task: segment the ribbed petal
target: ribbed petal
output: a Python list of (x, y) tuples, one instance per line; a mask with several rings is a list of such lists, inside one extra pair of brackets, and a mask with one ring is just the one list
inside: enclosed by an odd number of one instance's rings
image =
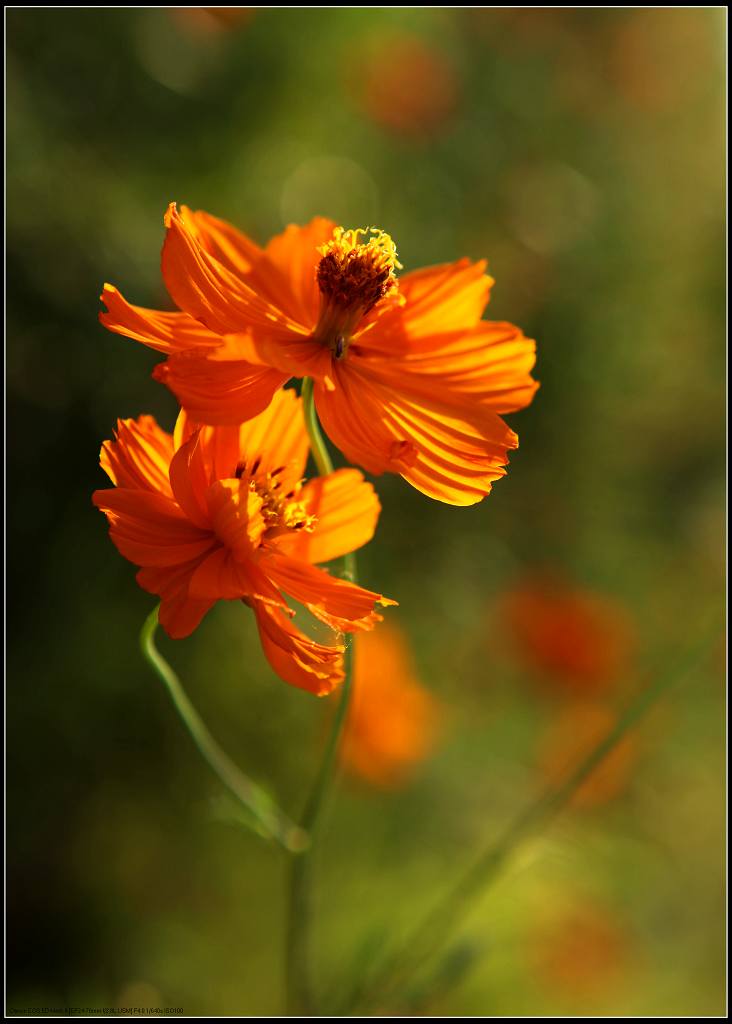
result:
[(95, 505), (108, 516), (111, 538), (122, 555), (139, 566), (173, 566), (188, 562), (209, 551), (215, 542), (212, 534), (193, 525), (183, 516), (177, 505), (171, 498), (148, 491), (117, 488), (95, 491), (92, 497)]
[(125, 300), (116, 287), (105, 283), (101, 297), (108, 310), (99, 314), (99, 320), (109, 330), (138, 341), (153, 349), (168, 354), (196, 348), (214, 348), (221, 343), (221, 338), (207, 329), (197, 320), (185, 313), (179, 312), (163, 312), (132, 305)]
[(493, 481), (504, 475), (510, 449), (517, 447), (518, 438), (496, 414), (476, 403), (467, 403), (464, 413), (427, 396), (403, 394), (351, 366), (346, 366), (338, 376), (338, 387), (332, 392), (316, 388), (316, 404), (325, 429), (348, 458), (375, 472), (396, 471), (423, 493), (449, 504), (468, 505), (476, 503), (489, 493)]
[(198, 564), (197, 560), (191, 563), (173, 568), (143, 568), (137, 574), (137, 582), (144, 590), (158, 595), (161, 599), (159, 618), (160, 624), (172, 639), (181, 639), (191, 634), (215, 602), (211, 600), (194, 600), (189, 595), (189, 584), (192, 572)]
[(470, 331), (460, 331), (414, 339), (410, 337), (403, 343), (383, 352), (365, 350), (353, 354), (354, 362), (359, 361), (366, 371), (379, 377), (384, 384), (396, 390), (432, 397), (442, 404), (465, 408), (475, 401), (499, 414), (516, 411), (530, 403), (539, 385), (531, 376), (535, 361), (535, 342), (525, 337), (519, 328), (507, 323), (482, 322)]
[(229, 550), (219, 547), (200, 562), (190, 580), (189, 595), (196, 600), (230, 600), (244, 598), (260, 599), (264, 601), (284, 605), (284, 601), (265, 576), (251, 560), (237, 561)]
[(234, 272), (206, 251), (197, 236), (195, 226), (188, 223), (171, 203), (165, 218), (167, 233), (163, 247), (161, 265), (167, 288), (174, 302), (183, 310), (217, 334), (241, 333), (251, 327), (268, 328), (274, 323), (297, 328), (279, 308), (259, 294)]
[(223, 545), (232, 552), (237, 559), (245, 559), (251, 557), (260, 543), (266, 527), (262, 514), (262, 497), (250, 488), (248, 479), (232, 478), (214, 482), (208, 490), (206, 497), (208, 512), (208, 518), (212, 528)]
[(181, 216), (193, 229), (203, 248), (247, 285), (293, 320), (306, 326), (313, 323), (311, 290), (314, 282), (314, 273), (308, 282), (307, 262), (319, 257), (315, 247), (332, 234), (331, 222), (319, 218), (304, 228), (291, 226), (281, 235), (275, 236), (264, 250), (231, 224), (202, 211), (191, 211), (181, 204)]
[(200, 439), (200, 431), (196, 431), (177, 451), (170, 462), (169, 478), (175, 499), (183, 512), (192, 523), (204, 530), (210, 529), (211, 523), (207, 501), (207, 493), (210, 483), (210, 478), (203, 457)]
[(265, 251), (270, 262), (288, 282), (290, 291), (296, 302), (295, 310), (297, 319), (308, 328), (314, 327), (318, 318), (320, 299), (316, 276), (317, 268), (321, 258), (318, 247), (331, 240), (336, 224), (327, 218), (317, 217), (304, 226), (290, 225), (280, 234), (272, 238), (266, 247)]
[(370, 628), (381, 618), (374, 610), (376, 604), (385, 606), (397, 603), (345, 580), (332, 576), (324, 570), (283, 555), (272, 554), (261, 563), (263, 569), (276, 586), (308, 608), (315, 616), (338, 630), (351, 631)]
[(237, 425), (260, 414), (269, 404), (274, 393), (287, 379), (288, 375), (267, 366), (256, 365), (238, 357), (234, 338), (223, 339), (221, 348), (209, 354), (201, 350), (178, 353), (154, 368), (153, 377), (168, 387), (191, 418), (200, 424), (221, 425)]
[(363, 331), (354, 337), (354, 343), (366, 351), (391, 355), (400, 354), (424, 339), (438, 334), (469, 331), (477, 326), (487, 304), (493, 280), (485, 273), (486, 261), (472, 262), (466, 258), (455, 262), (421, 269), (399, 276), (399, 293), (401, 301), (382, 311), (378, 305), (364, 322)]
[(379, 500), (371, 484), (365, 481), (361, 472), (347, 467), (324, 477), (319, 477), (309, 481), (298, 495), (308, 514), (316, 517), (313, 532), (302, 531), (288, 534), (278, 539), (277, 547), (292, 557), (313, 563), (328, 562), (356, 550), (372, 539), (380, 512)]
[(406, 300), (402, 311), (412, 336), (432, 335), (439, 332), (462, 330), (473, 327), (480, 319), (488, 302), (493, 279), (485, 273), (486, 261), (471, 262), (467, 257), (455, 262), (421, 269), (402, 275), (399, 280), (399, 290)]
[(321, 697), (330, 693), (343, 681), (345, 675), (343, 665), (343, 645), (328, 646), (312, 640), (294, 626), (285, 613), (270, 604), (259, 602), (251, 602), (255, 613), (263, 650), (272, 668), (285, 682)]
[(172, 497), (168, 474), (168, 469), (173, 452), (173, 438), (160, 428), (152, 416), (146, 415), (135, 419), (118, 420), (114, 440), (104, 442), (100, 454), (100, 464), (112, 482), (118, 487), (149, 490)]
[(239, 439), (240, 457), (245, 463), (248, 472), (255, 473), (254, 461), (259, 472), (268, 472), (289, 466), (297, 481), (304, 475), (309, 449), (309, 443), (303, 415), (302, 401), (293, 389), (280, 389), (275, 394), (269, 406), (257, 417), (241, 424)]

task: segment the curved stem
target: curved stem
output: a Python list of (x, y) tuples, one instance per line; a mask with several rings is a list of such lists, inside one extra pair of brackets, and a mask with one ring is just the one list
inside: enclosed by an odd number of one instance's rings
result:
[(345, 1012), (363, 1011), (399, 987), (443, 946), (463, 917), (470, 909), (477, 894), (496, 880), (506, 863), (522, 843), (545, 827), (565, 808), (579, 788), (627, 734), (647, 713), (663, 695), (695, 669), (709, 648), (709, 639), (705, 634), (705, 639), (694, 647), (676, 666), (675, 670), (660, 678), (643, 690), (620, 717), (615, 726), (567, 778), (560, 786), (549, 789), (520, 813), (506, 829), (501, 837), (484, 851), (453, 887), (412, 932), (399, 951), (389, 957), (373, 972), (366, 993), (357, 1000), (358, 1007), (350, 1006)]
[(308, 844), (308, 835), (287, 817), (268, 794), (241, 771), (216, 742), (185, 692), (180, 681), (172, 668), (160, 653), (155, 643), (159, 605), (146, 618), (140, 636), (140, 644), (143, 655), (165, 685), (176, 709), (199, 751), (223, 784), (244, 807), (253, 818), (258, 832), (267, 838), (275, 840), (285, 849), (293, 853), (301, 852)]
[[(291, 871), (286, 946), (286, 979), (288, 1012), (292, 1015), (312, 1015), (314, 1011), (309, 952), (309, 942), (312, 918), (312, 851), (322, 809), (334, 779), (337, 765), (337, 755), (345, 724), (352, 690), (352, 671), (353, 645), (350, 637), (346, 637), (344, 664), (345, 675), (340, 698), (322, 760), (300, 820), (300, 828), (311, 837), (311, 844), (293, 862)], [(333, 472), (333, 465), (320, 429), (314, 405), (312, 379), (304, 378), (302, 389), (305, 421), (314, 460), (320, 475), (327, 475)], [(355, 554), (345, 555), (343, 576), (353, 582), (357, 579)]]

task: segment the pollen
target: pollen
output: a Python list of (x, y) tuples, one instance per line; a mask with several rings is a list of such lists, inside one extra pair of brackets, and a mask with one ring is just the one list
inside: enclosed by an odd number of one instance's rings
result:
[(329, 345), (336, 359), (343, 358), (352, 334), (361, 319), (380, 301), (397, 290), (396, 269), (401, 269), (394, 242), (389, 234), (375, 227), (351, 229), (337, 227), (331, 240), (318, 248), (321, 257), (317, 270), (317, 281), (321, 296), (321, 314), (314, 336)]
[(272, 531), (282, 532), (291, 530), (312, 532), (317, 522), (317, 517), (308, 513), (305, 503), (297, 498), (303, 484), (299, 483), (287, 493), (282, 493), (280, 477), (281, 469), (259, 475), (250, 480), (249, 486), (262, 500), (261, 512), (269, 537)]
[[(321, 293), (337, 305), (345, 309), (360, 308), (363, 314), (368, 311), (381, 299), (396, 287), (395, 268), (401, 268), (394, 243), (390, 235), (377, 228), (346, 229), (337, 227), (332, 240), (318, 248), (322, 258), (318, 267), (317, 278)], [(359, 236), (364, 236), (364, 241), (359, 241)]]

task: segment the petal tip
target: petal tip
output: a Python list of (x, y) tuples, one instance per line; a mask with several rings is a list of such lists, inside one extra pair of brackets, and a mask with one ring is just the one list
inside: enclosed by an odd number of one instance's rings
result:
[(173, 220), (179, 218), (176, 201), (171, 201), (168, 206), (164, 215), (164, 224), (166, 228), (170, 228)]

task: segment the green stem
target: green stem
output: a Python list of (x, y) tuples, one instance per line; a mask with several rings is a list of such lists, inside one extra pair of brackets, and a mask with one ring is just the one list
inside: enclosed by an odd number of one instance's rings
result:
[[(314, 1010), (309, 947), (312, 924), (312, 854), (322, 809), (334, 780), (338, 760), (337, 756), (351, 698), (353, 646), (350, 638), (346, 637), (344, 664), (345, 675), (340, 698), (322, 760), (300, 820), (300, 828), (310, 836), (311, 844), (292, 862), (286, 941), (286, 971), (287, 1007), (289, 1015), (313, 1015)], [(327, 475), (333, 472), (333, 465), (319, 425), (314, 405), (312, 379), (304, 378), (302, 389), (305, 421), (314, 460), (320, 475)], [(343, 576), (355, 583), (357, 573), (355, 555), (345, 555)]]
[(160, 653), (155, 643), (159, 606), (157, 606), (146, 619), (140, 635), (140, 645), (144, 656), (166, 687), (175, 707), (199, 751), (223, 784), (254, 818), (258, 831), (267, 838), (277, 841), (283, 848), (292, 853), (298, 853), (309, 845), (307, 833), (289, 819), (269, 795), (240, 770), (216, 742), (185, 692), (180, 681), (172, 668)]
[(315, 407), (314, 398), (313, 382), (311, 378), (304, 378), (302, 385), (302, 397), (304, 417), (312, 453), (319, 475), (326, 476), (334, 471), (333, 464), (321, 431)]
[[(362, 1011), (399, 987), (443, 946), (463, 917), (471, 908), (478, 892), (493, 883), (509, 859), (523, 842), (543, 829), (565, 808), (577, 791), (601, 763), (660, 698), (694, 669), (708, 649), (708, 638), (678, 663), (675, 670), (646, 688), (630, 705), (610, 732), (561, 785), (549, 789), (515, 818), (500, 838), (479, 857), (452, 889), (409, 935), (401, 949), (372, 974), (367, 991), (358, 1002), (358, 1009)], [(351, 1005), (347, 1012), (356, 1012)]]

